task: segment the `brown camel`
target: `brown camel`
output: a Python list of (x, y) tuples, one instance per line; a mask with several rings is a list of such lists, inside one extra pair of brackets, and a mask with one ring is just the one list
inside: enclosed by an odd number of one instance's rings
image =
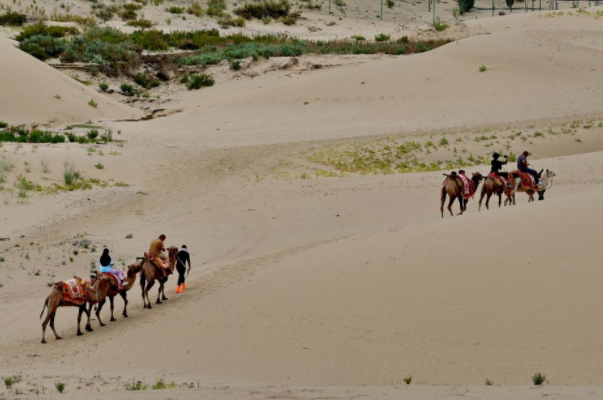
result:
[[(451, 208), (454, 200), (458, 198), (460, 205), (460, 211), (459, 215), (461, 215), (467, 208), (468, 199), (465, 199), (462, 194), (463, 188), (463, 184), (456, 172), (452, 172), (450, 175), (444, 174), (447, 178), (441, 190), (441, 209), (440, 207), (442, 218), (444, 215), (444, 204), (446, 199), (446, 195), (448, 195), (450, 200), (447, 208), (453, 217), (453, 213)], [(484, 177), (478, 172), (472, 174), (471, 183), (474, 194), (476, 192), (480, 182)]]
[[(128, 318), (127, 309), (128, 302), (127, 297), (127, 293), (133, 286), (135, 282), (137, 274), (141, 271), (144, 260), (137, 263), (129, 265), (127, 269), (126, 284), (120, 291), (117, 287), (114, 280), (109, 277), (104, 275), (99, 275), (96, 271), (96, 276), (93, 280), (93, 285), (98, 290), (98, 305), (96, 309), (96, 316), (101, 326), (105, 326), (100, 317), (100, 313), (108, 296), (110, 303), (111, 315), (110, 322), (117, 321), (114, 317), (114, 299), (118, 294), (124, 299), (124, 308), (122, 314), (124, 318)], [(102, 280), (106, 282), (102, 286), (106, 288), (105, 292), (99, 289)]]
[[(168, 279), (168, 277), (154, 265), (146, 257), (141, 271), (140, 284), (142, 291), (142, 295), (144, 306), (144, 308), (152, 309), (152, 308), (148, 293), (156, 281), (160, 283), (156, 304), (161, 304), (163, 300), (169, 299), (165, 295), (164, 286)], [(169, 269), (173, 274), (176, 262), (176, 254), (179, 252), (177, 247), (172, 246), (168, 248)]]
[[(500, 180), (491, 178), (492, 177), (486, 177), (482, 186), (482, 188), (479, 203), (479, 209), (481, 212), (481, 207), (484, 197), (486, 197), (486, 201), (485, 205), (488, 210), (489, 208), (489, 204), (490, 198), (494, 195), (498, 195), (498, 204), (500, 208), (502, 201), (502, 197), (504, 190), (503, 184)], [(507, 198), (505, 201), (505, 207), (507, 204)]]
[[(84, 335), (80, 328), (81, 318), (84, 311), (87, 315), (87, 322), (85, 328), (88, 332), (93, 330), (90, 324), (90, 311), (86, 309), (87, 303), (91, 305), (98, 303), (98, 293), (97, 289), (91, 286), (88, 290), (88, 295), (87, 302), (81, 305), (76, 304), (67, 300), (63, 296), (63, 282), (56, 282), (51, 292), (45, 301), (43, 309), (39, 317), (42, 318), (45, 309), (49, 308), (45, 319), (42, 325), (43, 332), (42, 343), (46, 343), (45, 336), (45, 331), (48, 324), (50, 321), (50, 326), (57, 340), (63, 339), (57, 334), (54, 325), (54, 321), (56, 314), (58, 308), (69, 306), (78, 307), (79, 311), (77, 320), (78, 324), (77, 331), (78, 336)], [(101, 283), (98, 290), (102, 291), (106, 290), (105, 283)]]

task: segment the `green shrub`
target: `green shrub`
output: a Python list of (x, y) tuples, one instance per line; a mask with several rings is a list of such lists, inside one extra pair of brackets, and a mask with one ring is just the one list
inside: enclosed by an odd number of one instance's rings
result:
[(367, 39), (363, 36), (359, 35), (355, 35), (351, 37), (353, 38), (351, 39), (353, 39), (359, 42), (364, 41)]
[(125, 83), (124, 83), (120, 85), (120, 88), (123, 93), (128, 96), (132, 96), (136, 93), (134, 93), (134, 89), (132, 85)]
[(384, 34), (385, 33), (381, 33), (375, 36), (375, 40), (376, 42), (380, 42), (389, 41), (390, 39), (390, 35)]
[(120, 15), (123, 21), (128, 21), (137, 19), (137, 12), (131, 9), (125, 9)]
[(94, 108), (97, 108), (98, 106), (98, 102), (94, 101), (96, 100), (91, 99), (90, 101), (89, 99), (88, 105)]
[(544, 375), (539, 372), (535, 374), (532, 377), (534, 385), (539, 386), (543, 384), (546, 380), (546, 376)]
[(103, 92), (108, 90), (109, 86), (110, 85), (105, 82), (101, 82), (100, 84), (99, 82), (99, 87)]
[(8, 123), (4, 121), (0, 121), (0, 129), (4, 129), (4, 128), (8, 127), (9, 124)]
[(127, 11), (137, 11), (143, 8), (143, 6), (142, 4), (134, 3), (127, 3), (123, 5), (123, 9)]
[(244, 27), (246, 23), (245, 19), (241, 17), (236, 17), (236, 18), (229, 14), (225, 13), (218, 20), (217, 22), (222, 26)]
[(199, 2), (195, 1), (193, 1), (189, 7), (187, 9), (187, 13), (199, 17), (203, 15), (203, 11), (202, 7)]
[(0, 25), (7, 26), (22, 26), (27, 20), (27, 15), (16, 12), (8, 11), (7, 13), (0, 15)]
[(406, 385), (410, 385), (412, 381), (412, 375), (409, 375), (409, 376), (403, 379), (406, 384)]
[(134, 81), (140, 86), (148, 90), (156, 87), (160, 85), (160, 83), (158, 80), (143, 73), (138, 73), (133, 76)]
[(77, 182), (80, 178), (80, 174), (76, 167), (74, 163), (65, 162), (64, 165), (64, 172), (63, 176), (65, 184), (70, 185), (71, 185)]
[(207, 14), (210, 16), (218, 17), (222, 15), (223, 11), (227, 10), (226, 9), (226, 5), (225, 0), (209, 0), (207, 6)]
[(210, 75), (204, 74), (199, 75), (192, 75), (187, 85), (188, 90), (194, 90), (199, 89), (202, 87), (208, 87), (213, 86), (215, 82), (214, 78)]
[(457, 0), (458, 7), (460, 15), (463, 15), (474, 7), (475, 1), (476, 0)]
[(98, 130), (94, 129), (93, 129), (89, 131), (88, 131), (86, 135), (91, 141), (93, 141), (97, 138), (99, 134)]
[(23, 40), (19, 45), (19, 49), (42, 61), (52, 58), (57, 57), (62, 54), (65, 48), (65, 44), (61, 39), (45, 35), (35, 35)]
[(295, 16), (291, 15), (280, 18), (283, 24), (288, 26), (295, 25), (297, 21), (297, 19)]
[(488, 68), (484, 65), (481, 65), (479, 68), (479, 72), (485, 72), (487, 69)]
[(95, 165), (95, 169), (96, 168), (100, 170), (104, 169), (104, 165), (101, 163), (99, 163)]
[(440, 22), (439, 18), (434, 22), (433, 21), (432, 25), (436, 31), (440, 32), (443, 31), (448, 28), (448, 24)]
[(390, 7), (390, 9), (394, 7), (395, 3), (393, 0), (387, 0), (386, 4), (389, 9)]
[(63, 393), (64, 390), (66, 385), (65, 384), (65, 383), (60, 382), (56, 382), (55, 385), (56, 390), (60, 393)]
[(146, 390), (148, 389), (148, 385), (139, 380), (137, 381), (136, 381), (126, 385), (126, 390), (133, 391), (137, 391)]
[(166, 11), (173, 14), (181, 14), (185, 11), (184, 8), (175, 6), (173, 6), (166, 9)]
[(132, 20), (127, 22), (126, 25), (131, 26), (137, 27), (143, 29), (149, 29), (156, 25), (155, 23), (149, 20), (145, 19), (135, 19), (137, 20)]
[(33, 36), (49, 36), (55, 38), (62, 38), (71, 35), (75, 35), (79, 33), (78, 29), (74, 27), (54, 26), (48, 26), (42, 23), (37, 23), (37, 24), (26, 26), (15, 39), (20, 42)]
[(241, 68), (241, 64), (240, 60), (233, 60), (231, 64), (231, 66), (232, 70), (237, 71), (239, 71)]
[(289, 16), (291, 6), (287, 0), (261, 0), (256, 2), (250, 2), (234, 10), (236, 14), (246, 19), (259, 19), (268, 18), (277, 19)]

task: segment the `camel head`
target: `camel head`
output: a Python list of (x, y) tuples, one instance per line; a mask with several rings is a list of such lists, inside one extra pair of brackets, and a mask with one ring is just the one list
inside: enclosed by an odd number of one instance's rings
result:
[(476, 188), (477, 188), (481, 180), (485, 179), (485, 177), (478, 172), (476, 172), (472, 174), (472, 178), (471, 179)]
[(552, 170), (546, 169), (544, 175), (545, 177), (550, 178), (557, 176), (555, 175), (557, 174), (553, 171)]

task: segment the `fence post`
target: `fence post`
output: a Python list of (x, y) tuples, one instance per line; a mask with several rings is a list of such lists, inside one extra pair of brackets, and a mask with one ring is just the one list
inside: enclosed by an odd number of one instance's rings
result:
[(383, 20), (383, 7), (384, 3), (383, 5), (384, 0), (381, 0), (381, 6), (380, 19)]
[(433, 0), (433, 23), (437, 22), (436, 21), (436, 1), (438, 0)]
[(492, 0), (492, 14), (493, 18), (495, 14), (495, 2), (496, 1)]
[(332, 13), (331, 10), (331, 6), (332, 0), (329, 0), (329, 15), (333, 14)]

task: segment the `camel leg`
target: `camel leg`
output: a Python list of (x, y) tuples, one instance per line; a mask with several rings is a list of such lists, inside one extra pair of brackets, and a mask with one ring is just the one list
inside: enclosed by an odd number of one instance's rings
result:
[(453, 203), (454, 203), (455, 197), (450, 197), (448, 206), (447, 208), (450, 213), (451, 216), (455, 216), (454, 215), (451, 208)]
[(486, 209), (490, 210), (489, 209), (489, 202), (492, 195), (493, 194), (489, 193), (487, 194), (486, 203), (485, 202)]
[(500, 209), (502, 202), (502, 193), (498, 193), (498, 198), (499, 200), (498, 203)]
[(50, 326), (55, 336), (56, 340), (61, 340), (62, 338), (57, 333), (54, 324), (55, 319), (56, 315), (56, 311), (51, 317), (50, 322)]
[(112, 296), (109, 297), (110, 302), (111, 316), (110, 321), (113, 322), (117, 320), (114, 317), (114, 297)]
[(148, 309), (152, 309), (151, 301), (150, 300), (149, 296), (149, 292), (152, 287), (154, 284), (154, 282), (149, 282), (146, 287), (145, 290), (145, 294), (147, 302), (147, 307)]
[(161, 290), (163, 285), (160, 281), (160, 284), (158, 290), (158, 294), (156, 302), (156, 304), (162, 304), (162, 301), (160, 300)]
[(481, 208), (483, 200), (486, 194), (486, 193), (487, 192), (483, 191), (482, 190), (480, 198), (479, 203), (478, 211), (481, 211)]
[(463, 199), (461, 195), (459, 198), (459, 205), (460, 211), (458, 215), (462, 215), (466, 209), (466, 204), (467, 200)]
[(169, 299), (165, 296), (165, 284), (167, 281), (167, 280), (161, 284), (162, 300), (164, 301)]
[(445, 189), (442, 189), (441, 204), (440, 211), (441, 209), (441, 215), (443, 219), (444, 213), (444, 206), (446, 198), (446, 194)]
[(119, 293), (120, 294), (124, 301), (124, 309), (122, 314), (124, 318), (128, 318), (127, 309), (128, 302), (127, 297), (127, 292), (123, 291)]
[(100, 316), (100, 312), (102, 308), (102, 307), (106, 301), (107, 300), (104, 300), (98, 304), (96, 311), (96, 315), (99, 322), (100, 326), (104, 326), (107, 325), (103, 323)]
[[(92, 310), (92, 304), (90, 304), (87, 310), (85, 306), (84, 307), (84, 312), (86, 313), (87, 317), (87, 322), (85, 328), (86, 331), (90, 332), (94, 331), (93, 330), (91, 326), (90, 317)], [(98, 311), (98, 308), (97, 309)]]
[(145, 295), (145, 285), (141, 278), (140, 287), (141, 285), (141, 291), (143, 302), (143, 308), (147, 309), (147, 305)]
[(85, 305), (79, 307), (78, 315), (77, 320), (77, 336), (82, 336), (83, 334), (80, 327), (82, 317), (82, 313), (84, 312), (86, 304), (83, 304)]

